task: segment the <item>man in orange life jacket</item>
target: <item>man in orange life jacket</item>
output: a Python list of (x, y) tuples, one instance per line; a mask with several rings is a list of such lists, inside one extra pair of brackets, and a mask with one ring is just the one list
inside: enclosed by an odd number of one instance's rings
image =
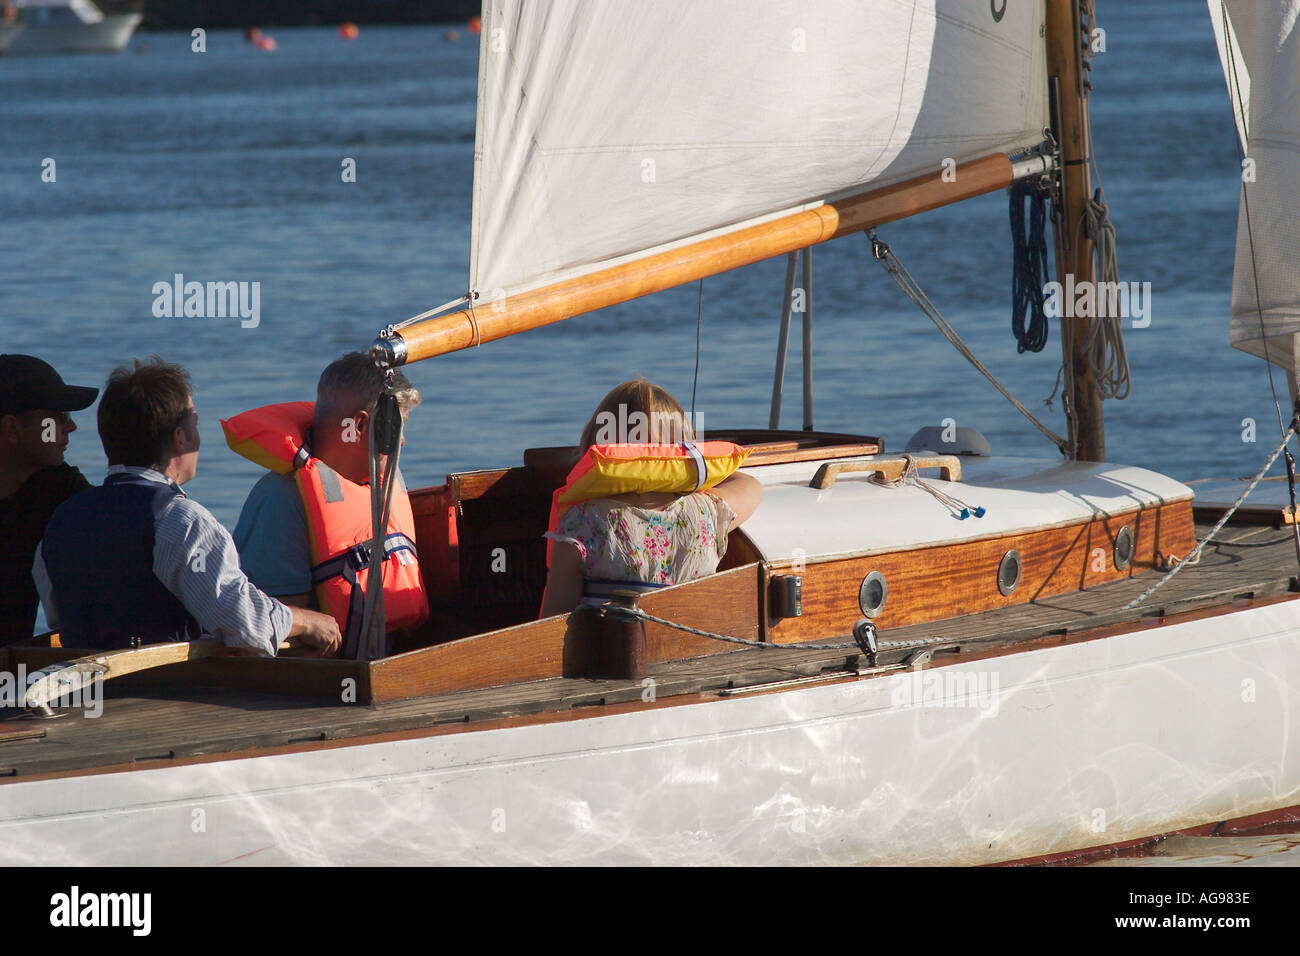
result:
[[(354, 657), (364, 608), (364, 588), (370, 565), (369, 546), (372, 537), (369, 479), (369, 429), (385, 384), (385, 375), (364, 352), (348, 353), (329, 365), (319, 378), (316, 403), (290, 403), (255, 409), (222, 423), (232, 449), (273, 470), (254, 485), (244, 504), (234, 534), (244, 570), (259, 588), (293, 606), (314, 606), (333, 615), (344, 633), (342, 656)], [(385, 619), (388, 633), (416, 626), (428, 617), (428, 606), (416, 558), (414, 525), (408, 495), (399, 475), (393, 494), (383, 573)], [(395, 394), (404, 421), (422, 397), (400, 371), (395, 377)]]

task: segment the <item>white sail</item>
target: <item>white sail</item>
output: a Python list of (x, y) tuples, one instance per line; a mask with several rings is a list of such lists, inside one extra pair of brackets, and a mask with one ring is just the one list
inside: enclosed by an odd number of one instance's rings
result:
[(613, 0), (484, 0), (469, 285), (487, 302), (716, 233), (727, 232), (821, 201), (943, 169), (945, 160), (963, 161), (1038, 144), (1047, 121), (1043, 4), (948, 0), (739, 0), (624, 2)]
[(1295, 256), (1300, 247), (1300, 204), (1296, 200), (1300, 168), (1300, 0), (1208, 0), (1211, 18), (1245, 156), (1236, 248), (1230, 338), (1232, 346), (1269, 359), (1286, 370), (1293, 381), (1300, 366), (1300, 271)]

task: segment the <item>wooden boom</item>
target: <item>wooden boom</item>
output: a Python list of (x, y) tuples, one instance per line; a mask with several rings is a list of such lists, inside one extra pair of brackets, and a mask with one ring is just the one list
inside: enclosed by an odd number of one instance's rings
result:
[(996, 154), (957, 166), (946, 182), (942, 170), (792, 214), (720, 236), (682, 246), (475, 308), (458, 311), (413, 325), (376, 343), (376, 348), (391, 352), (391, 364), (408, 363), (474, 346), (650, 294), (1009, 186), (1013, 179), (1011, 163), (1004, 154)]

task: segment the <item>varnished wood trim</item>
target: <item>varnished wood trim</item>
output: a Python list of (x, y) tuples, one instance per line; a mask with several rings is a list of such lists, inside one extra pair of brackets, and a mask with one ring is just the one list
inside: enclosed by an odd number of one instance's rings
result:
[[(404, 699), (558, 677), (562, 675), (568, 615), (552, 617), (390, 657), (371, 664), (371, 689), (375, 702)], [(676, 623), (753, 640), (758, 640), (759, 565), (752, 564), (648, 595), (640, 603), (647, 612)], [(734, 650), (740, 646), (696, 636), (655, 623), (646, 623), (646, 664)]]
[[(904, 475), (909, 464), (906, 457), (884, 459), (876, 458), (859, 458), (829, 462), (820, 467), (808, 485), (813, 488), (824, 489), (832, 487), (841, 474), (860, 473), (876, 473), (886, 480), (896, 480)], [(916, 458), (916, 469), (938, 469), (942, 481), (961, 482), (962, 470), (960, 459), (951, 455)]]
[(456, 503), (449, 483), (435, 488), (427, 488), (414, 492), (410, 495), (422, 579), (432, 604), (453, 603), (460, 597), (460, 553)]
[[(862, 613), (858, 602), (861, 582), (873, 570), (885, 575), (888, 591), (885, 607), (874, 620), (882, 629), (949, 618), (1080, 590), (1153, 567), (1156, 554), (1186, 556), (1196, 544), (1190, 502), (1181, 502), (1141, 511), (1130, 512), (1058, 528), (808, 565), (803, 572), (803, 616), (773, 623), (769, 638), (777, 643), (803, 642), (848, 633)], [(1022, 559), (1022, 582), (1011, 596), (1003, 596), (997, 588), (997, 568), (1005, 552), (1015, 549)], [(1136, 549), (1129, 570), (1117, 570), (1112, 559), (1115, 536), (1125, 524), (1133, 527)], [(781, 574), (791, 566), (787, 561), (771, 569)]]
[(186, 642), (163, 642), (136, 647), (96, 652), (64, 662), (58, 670), (52, 670), (36, 680), (27, 687), (24, 703), (27, 707), (42, 708), (61, 697), (97, 680), (121, 679), (137, 672), (154, 669), (173, 664), (202, 660), (227, 653), (225, 645), (214, 639)]
[[(760, 564), (750, 564), (669, 589), (647, 595), (640, 602), (641, 608), (651, 614), (683, 625), (750, 640), (760, 640), (759, 604), (760, 596)], [(731, 651), (743, 646), (693, 635), (655, 623), (646, 623), (646, 659), (648, 664)]]
[[(366, 662), (285, 657), (269, 658), (230, 656), (171, 664), (122, 676), (112, 681), (116, 693), (131, 693), (204, 689), (222, 689), (260, 691), (285, 696), (340, 700), (345, 689), (354, 689), (357, 701), (363, 703), (370, 701), (370, 669)], [(38, 647), (14, 647), (10, 660), (11, 673), (21, 663), (28, 673), (58, 663), (71, 661), (84, 656), (84, 651), (77, 649)], [(344, 681), (350, 679), (354, 684), (345, 686)]]
[(727, 550), (720, 562), (717, 570), (720, 572), (730, 570), (741, 566), (760, 562), (762, 558), (756, 547), (741, 528), (730, 531), (727, 546)]
[(474, 636), (376, 661), (371, 664), (371, 686), (374, 702), (406, 699), (456, 691), (489, 687), (561, 676), (567, 616), (557, 616)]

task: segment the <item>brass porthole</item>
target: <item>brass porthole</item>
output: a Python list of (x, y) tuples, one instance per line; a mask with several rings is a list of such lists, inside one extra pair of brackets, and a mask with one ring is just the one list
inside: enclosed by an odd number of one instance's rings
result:
[(1005, 553), (999, 564), (997, 575), (998, 589), (1003, 596), (1011, 596), (1017, 588), (1021, 580), (1022, 566), (1021, 558), (1017, 550), (1011, 550)]
[(1126, 570), (1130, 565), (1133, 559), (1135, 551), (1135, 538), (1130, 526), (1124, 525), (1116, 535), (1113, 553), (1114, 568), (1121, 571)]
[(862, 581), (859, 593), (859, 602), (862, 613), (869, 618), (874, 618), (882, 610), (887, 598), (887, 584), (883, 574), (877, 571), (871, 571)]

